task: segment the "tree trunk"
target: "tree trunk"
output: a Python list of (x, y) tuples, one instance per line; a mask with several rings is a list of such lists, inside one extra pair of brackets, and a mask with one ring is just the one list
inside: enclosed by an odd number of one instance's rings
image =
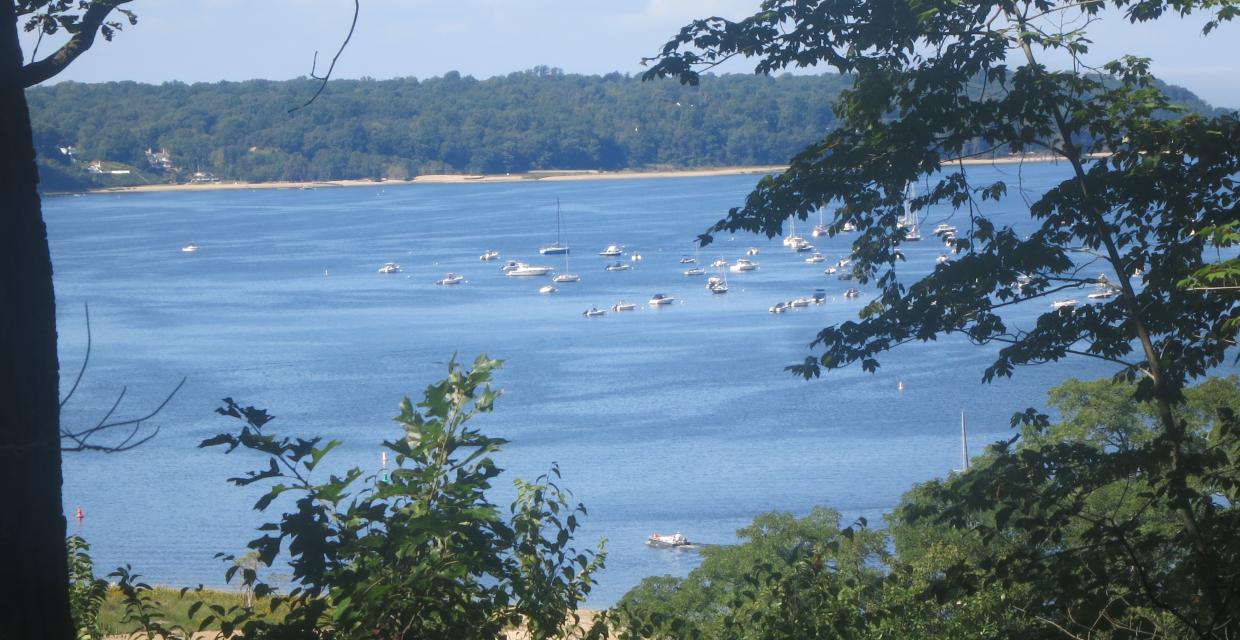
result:
[(70, 640), (74, 634), (69, 612), (67, 565), (64, 542), (66, 525), (62, 510), (59, 424), (57, 340), (51, 262), (37, 188), (38, 180), (29, 114), (19, 74), (22, 58), (13, 1), (0, 0), (0, 368), (0, 485), (7, 493), (0, 519), (0, 640), (41, 638)]

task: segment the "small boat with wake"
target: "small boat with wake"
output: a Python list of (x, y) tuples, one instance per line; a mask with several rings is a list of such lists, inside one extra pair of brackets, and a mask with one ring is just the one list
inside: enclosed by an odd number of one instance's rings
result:
[(685, 548), (693, 545), (685, 536), (678, 532), (671, 534), (652, 533), (646, 540), (647, 545), (658, 548)]

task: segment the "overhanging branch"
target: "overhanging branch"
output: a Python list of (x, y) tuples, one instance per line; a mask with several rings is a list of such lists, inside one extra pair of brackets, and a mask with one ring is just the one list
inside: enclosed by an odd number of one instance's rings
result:
[(55, 76), (65, 69), (79, 56), (92, 46), (100, 27), (113, 9), (132, 0), (97, 0), (86, 10), (78, 24), (79, 30), (61, 48), (41, 60), (25, 65), (18, 75), (24, 89), (43, 82)]

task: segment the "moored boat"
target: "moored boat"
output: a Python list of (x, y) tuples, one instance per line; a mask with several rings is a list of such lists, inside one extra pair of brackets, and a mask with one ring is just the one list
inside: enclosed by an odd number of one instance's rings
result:
[(552, 267), (548, 266), (531, 265), (519, 262), (516, 268), (506, 272), (506, 276), (515, 277), (543, 276), (551, 272)]

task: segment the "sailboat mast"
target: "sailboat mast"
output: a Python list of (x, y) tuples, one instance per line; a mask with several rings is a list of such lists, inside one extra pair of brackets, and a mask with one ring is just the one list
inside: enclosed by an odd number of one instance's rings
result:
[(967, 431), (965, 417), (965, 413), (962, 409), (961, 414), (961, 439), (962, 461), (962, 469), (967, 471), (970, 467), (970, 462), (967, 439)]
[(556, 244), (561, 246), (561, 219), (560, 200), (557, 196), (557, 237)]

